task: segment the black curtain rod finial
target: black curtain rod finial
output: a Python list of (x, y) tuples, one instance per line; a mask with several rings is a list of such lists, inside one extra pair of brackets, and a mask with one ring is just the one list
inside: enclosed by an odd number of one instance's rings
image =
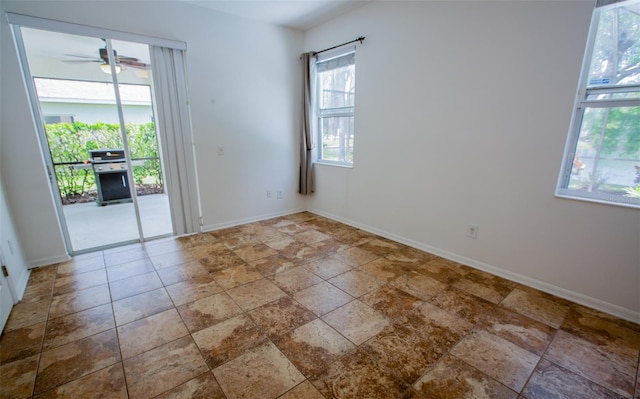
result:
[(356, 39), (339, 45), (335, 46), (322, 50), (314, 52), (312, 52), (312, 56), (316, 56), (318, 54), (331, 50), (347, 45), (352, 43), (359, 42), (360, 42), (361, 45), (365, 39), (365, 36), (361, 36)]

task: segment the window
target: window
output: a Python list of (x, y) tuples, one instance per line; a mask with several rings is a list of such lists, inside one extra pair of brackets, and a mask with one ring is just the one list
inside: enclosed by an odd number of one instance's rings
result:
[(581, 82), (557, 191), (560, 196), (634, 207), (640, 207), (640, 0), (618, 2), (595, 9), (581, 78)]
[(346, 165), (353, 165), (354, 133), (355, 74), (355, 50), (351, 48), (349, 52), (323, 58), (319, 57), (316, 63), (316, 96), (315, 100), (318, 123), (317, 127), (319, 148), (318, 153), (318, 160), (322, 162)]

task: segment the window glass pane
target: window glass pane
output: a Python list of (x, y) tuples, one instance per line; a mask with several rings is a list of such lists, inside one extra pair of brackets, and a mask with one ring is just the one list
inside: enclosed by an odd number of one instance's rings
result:
[(630, 92), (606, 93), (591, 93), (587, 95), (586, 99), (590, 101), (600, 100), (604, 100), (635, 99), (640, 99), (640, 91), (628, 91)]
[(640, 82), (640, 1), (628, 1), (611, 8), (602, 10), (600, 14), (597, 34), (591, 61), (588, 86), (626, 85)]
[(355, 64), (348, 65), (328, 70), (324, 72), (318, 73), (318, 81), (319, 109), (331, 108), (353, 107), (355, 99)]
[(354, 129), (354, 116), (348, 116), (346, 117), (332, 117), (320, 118), (320, 124), (319, 128), (320, 132), (322, 145), (321, 150), (321, 159), (329, 161), (353, 163)]
[(617, 108), (588, 108), (584, 111), (582, 123), (576, 148), (570, 177), (568, 185), (569, 189), (584, 191), (588, 193), (601, 193), (613, 197), (630, 197), (640, 184), (640, 124), (636, 121), (640, 120), (640, 107), (619, 107)]

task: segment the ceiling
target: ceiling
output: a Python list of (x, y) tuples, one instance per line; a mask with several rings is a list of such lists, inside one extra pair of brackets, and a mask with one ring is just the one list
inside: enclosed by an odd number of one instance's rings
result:
[(330, 19), (366, 4), (374, 0), (179, 0), (183, 2), (229, 14), (263, 22), (301, 30), (307, 30)]

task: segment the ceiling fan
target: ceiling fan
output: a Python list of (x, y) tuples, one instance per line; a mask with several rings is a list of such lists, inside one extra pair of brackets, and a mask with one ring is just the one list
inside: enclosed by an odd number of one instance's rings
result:
[[(99, 58), (89, 56), (73, 54), (65, 54), (66, 56), (73, 57), (82, 58), (82, 60), (63, 60), (64, 62), (71, 63), (100, 63), (100, 67), (103, 72), (110, 74), (111, 70), (108, 57), (108, 51), (106, 47), (98, 49)], [(114, 48), (113, 53), (116, 65), (115, 64), (116, 73), (120, 73), (122, 69), (128, 67), (146, 70), (150, 69), (151, 65), (140, 61), (138, 58), (122, 55), (118, 55)]]

